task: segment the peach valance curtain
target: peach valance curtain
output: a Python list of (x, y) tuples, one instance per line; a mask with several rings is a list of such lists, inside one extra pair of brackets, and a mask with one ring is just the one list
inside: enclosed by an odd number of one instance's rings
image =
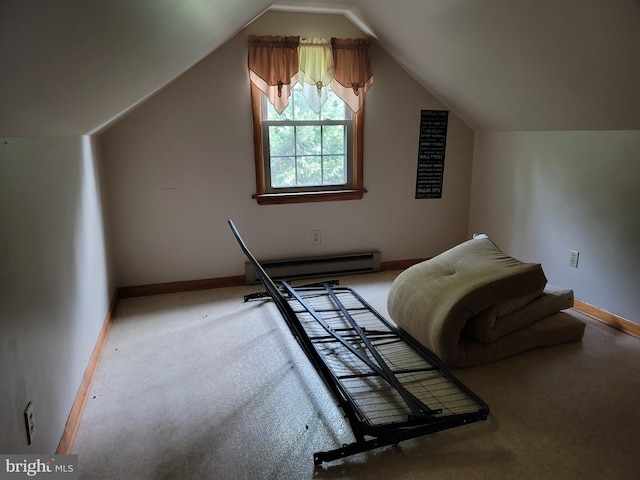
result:
[[(248, 62), (250, 80), (265, 94), (279, 114), (286, 108), (292, 87), (301, 79), (303, 86), (303, 91), (313, 109), (319, 109), (326, 96), (326, 85), (330, 83), (333, 90), (356, 113), (364, 103), (364, 95), (373, 82), (373, 74), (368, 55), (369, 40), (363, 39), (343, 39), (331, 38), (329, 42), (321, 39), (301, 40), (296, 36), (250, 36)], [(316, 52), (309, 50), (318, 48)], [(315, 99), (313, 94), (320, 98)]]
[(331, 84), (333, 91), (356, 113), (364, 103), (364, 95), (373, 83), (373, 73), (368, 55), (368, 49), (369, 41), (365, 39), (345, 39), (331, 38), (334, 67), (334, 78)]
[(250, 36), (248, 62), (250, 79), (267, 97), (278, 113), (282, 113), (288, 104), (291, 88), (297, 83), (299, 68), (298, 56), (299, 36)]

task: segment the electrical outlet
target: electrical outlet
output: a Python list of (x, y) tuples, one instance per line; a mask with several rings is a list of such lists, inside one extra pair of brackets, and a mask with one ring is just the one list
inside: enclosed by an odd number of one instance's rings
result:
[(315, 229), (311, 231), (311, 236), (312, 244), (317, 245), (321, 244), (321, 230), (319, 229)]
[(34, 410), (32, 402), (29, 402), (24, 412), (25, 423), (26, 427), (27, 434), (28, 446), (32, 444), (35, 432), (35, 421)]
[(570, 250), (569, 264), (572, 268), (573, 267), (577, 268), (578, 266), (579, 252), (574, 250)]

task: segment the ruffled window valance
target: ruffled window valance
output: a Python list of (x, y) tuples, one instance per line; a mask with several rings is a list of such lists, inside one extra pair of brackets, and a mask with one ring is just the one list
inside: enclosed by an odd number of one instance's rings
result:
[(302, 85), (303, 94), (315, 111), (319, 111), (327, 96), (327, 86), (331, 85), (332, 90), (356, 113), (364, 103), (364, 94), (373, 83), (373, 74), (368, 55), (369, 40), (363, 39), (342, 39), (302, 38), (295, 36), (250, 36), (248, 62), (250, 79), (267, 97), (278, 113), (282, 113), (288, 104), (291, 88), (300, 81)]
[(301, 38), (298, 51), (300, 68), (299, 73), (299, 81), (302, 85), (302, 91), (303, 95), (307, 100), (309, 105), (316, 113), (320, 112), (321, 107), (327, 99), (329, 85), (333, 79), (334, 75), (333, 60), (331, 44), (329, 39), (315, 38)]
[(249, 41), (249, 49), (248, 62), (250, 79), (267, 97), (277, 111), (281, 113), (287, 106), (291, 88), (297, 83), (299, 67), (298, 56), (299, 37), (295, 36), (281, 37), (277, 36), (250, 36)]
[(368, 49), (369, 41), (364, 39), (345, 39), (331, 38), (334, 66), (334, 78), (331, 85), (335, 93), (356, 113), (364, 103), (364, 95), (373, 83), (373, 73), (368, 56)]

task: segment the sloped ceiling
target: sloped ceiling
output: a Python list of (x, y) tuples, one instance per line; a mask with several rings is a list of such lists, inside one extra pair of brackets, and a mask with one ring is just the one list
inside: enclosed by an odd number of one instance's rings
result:
[(382, 45), (410, 72), (476, 129), (505, 130), (576, 130), (639, 129), (640, 122), (640, 0), (400, 0), (394, 8), (384, 0), (368, 0), (364, 17), (374, 28)]
[(640, 0), (348, 0), (324, 1), (302, 0), (126, 0), (87, 1), (83, 0), (3, 0), (0, 4), (0, 124), (1, 136), (70, 135), (94, 133), (167, 84), (234, 35), (268, 8), (342, 13), (376, 39), (380, 45), (420, 82), (474, 128), (481, 130), (599, 130), (640, 129)]
[(0, 135), (75, 135), (93, 132), (128, 110), (181, 74), (226, 41), (267, 8), (273, 0), (0, 0), (0, 9)]

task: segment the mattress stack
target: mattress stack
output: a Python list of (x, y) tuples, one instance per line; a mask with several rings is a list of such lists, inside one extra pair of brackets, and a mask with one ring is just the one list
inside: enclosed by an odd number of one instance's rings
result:
[(461, 244), (431, 259), (411, 267), (400, 274), (391, 286), (387, 305), (390, 316), (396, 324), (450, 367), (468, 367), (491, 362), (534, 348), (579, 340), (583, 337), (585, 324), (570, 312), (574, 299), (572, 290), (549, 285), (540, 264), (522, 262), (505, 254), (487, 237), (482, 235)]

